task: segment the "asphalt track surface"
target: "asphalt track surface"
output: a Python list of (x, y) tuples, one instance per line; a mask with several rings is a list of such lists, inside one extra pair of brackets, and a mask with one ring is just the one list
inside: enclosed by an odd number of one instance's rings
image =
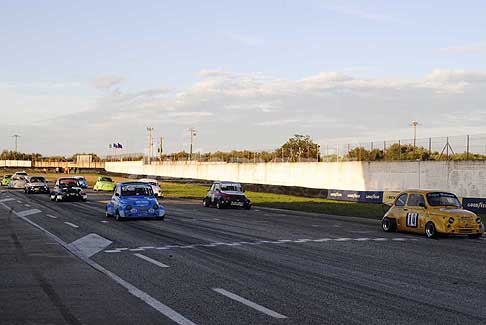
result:
[[(36, 263), (30, 268), (49, 297), (26, 303), (30, 288), (12, 288), (4, 283), (20, 283), (11, 268), (3, 269), (1, 276), (0, 300), (9, 302), (0, 315), (0, 323), (97, 323), (112, 324), (344, 324), (486, 323), (486, 240), (450, 237), (431, 240), (419, 235), (382, 232), (376, 220), (319, 215), (266, 209), (255, 207), (249, 211), (244, 210), (204, 208), (200, 202), (188, 200), (161, 200), (168, 213), (165, 220), (132, 220), (119, 222), (104, 216), (104, 206), (110, 195), (88, 191), (88, 202), (51, 202), (47, 195), (27, 195), (20, 191), (7, 191), (2, 188), (0, 195), (0, 221), (9, 227), (11, 234), (1, 240), (2, 250), (15, 246), (19, 260), (33, 253), (27, 249), (36, 243)], [(65, 274), (60, 278), (46, 275), (49, 271), (35, 267), (44, 263), (50, 271)], [(66, 273), (59, 268), (69, 266)]]

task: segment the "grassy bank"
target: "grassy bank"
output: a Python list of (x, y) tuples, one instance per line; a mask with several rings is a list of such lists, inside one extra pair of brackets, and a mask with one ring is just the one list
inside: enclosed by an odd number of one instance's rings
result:
[[(248, 197), (255, 205), (259, 206), (283, 209), (327, 214), (345, 216), (363, 217), (367, 218), (380, 219), (383, 215), (385, 211), (382, 205), (376, 204), (369, 204), (339, 201), (334, 201), (317, 198), (310, 198), (287, 195), (269, 193), (253, 192), (249, 191), (245, 193)], [(206, 194), (208, 190), (206, 186), (165, 182), (164, 181), (163, 186), (164, 195), (167, 197), (177, 197), (195, 199), (202, 199)]]

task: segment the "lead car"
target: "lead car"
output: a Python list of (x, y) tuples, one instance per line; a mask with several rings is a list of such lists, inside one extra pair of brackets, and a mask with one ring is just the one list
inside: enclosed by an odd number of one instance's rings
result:
[(150, 184), (141, 182), (126, 182), (122, 183), (116, 184), (113, 196), (110, 202), (106, 206), (106, 217), (114, 216), (118, 221), (130, 218), (155, 218), (163, 220), (166, 212), (163, 206), (158, 203)]
[(387, 232), (399, 231), (419, 233), (424, 233), (429, 238), (433, 238), (439, 234), (458, 235), (467, 235), (471, 238), (478, 238), (482, 236), (482, 226), (480, 217), (470, 211), (463, 209), (459, 200), (454, 194), (446, 192), (436, 191), (409, 190), (399, 194), (395, 200), (392, 206), (382, 219), (382, 229)]

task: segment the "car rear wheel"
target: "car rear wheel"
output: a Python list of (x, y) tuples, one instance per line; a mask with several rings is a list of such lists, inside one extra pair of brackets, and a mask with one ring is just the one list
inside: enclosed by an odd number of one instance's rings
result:
[(432, 222), (428, 222), (425, 226), (425, 233), (428, 238), (433, 238), (437, 235), (435, 226)]
[(245, 204), (244, 207), (245, 210), (250, 210), (252, 206), (251, 204)]
[(387, 217), (384, 217), (382, 221), (382, 227), (383, 231), (388, 232), (392, 232), (396, 231), (396, 221)]
[(119, 210), (116, 210), (115, 213), (115, 219), (118, 221), (122, 221), (123, 219), (120, 215)]

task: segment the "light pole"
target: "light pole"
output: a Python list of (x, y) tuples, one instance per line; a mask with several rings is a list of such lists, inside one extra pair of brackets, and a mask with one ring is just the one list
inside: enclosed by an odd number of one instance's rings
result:
[(192, 159), (193, 147), (193, 137), (196, 136), (196, 130), (194, 128), (190, 128), (189, 130), (190, 134), (190, 146), (189, 161), (193, 160)]
[(148, 158), (147, 159), (148, 164), (150, 164), (153, 153), (152, 154), (153, 146), (153, 142), (152, 133), (154, 129), (153, 127), (147, 127), (148, 136), (147, 151)]
[(413, 152), (415, 155), (416, 141), (416, 130), (418, 125), (421, 125), (416, 121), (414, 120), (412, 121), (410, 126), (412, 126), (413, 130)]
[(15, 134), (12, 136), (14, 139), (14, 144), (15, 142), (14, 148), (14, 152), (17, 153), (18, 151), (18, 138), (20, 138), (20, 135)]

